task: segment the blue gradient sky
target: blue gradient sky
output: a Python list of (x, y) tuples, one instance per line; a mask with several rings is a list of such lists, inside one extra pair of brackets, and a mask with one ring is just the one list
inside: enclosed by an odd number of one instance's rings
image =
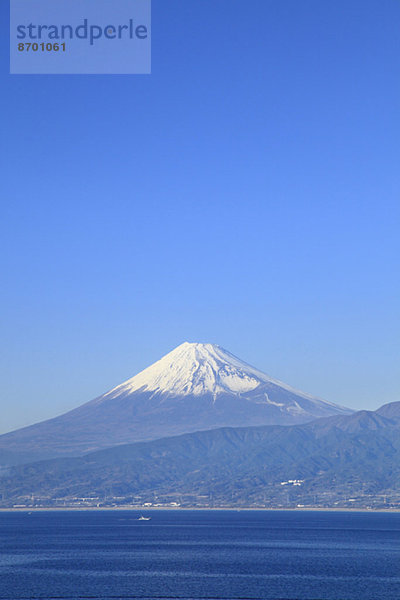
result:
[(144, 368), (183, 341), (216, 342), (266, 372), (302, 390), (354, 408), (376, 408), (385, 402), (400, 400), (399, 355), (399, 309), (400, 3), (394, 0), (153, 0), (153, 71), (151, 76), (8, 76), (8, 3), (1, 2), (1, 223), (1, 432), (59, 414), (100, 394)]

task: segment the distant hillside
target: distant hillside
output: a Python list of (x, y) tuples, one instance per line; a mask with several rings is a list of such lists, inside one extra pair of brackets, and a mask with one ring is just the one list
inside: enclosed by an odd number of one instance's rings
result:
[(400, 506), (400, 403), (393, 403), (374, 412), (362, 411), (346, 416), (323, 418), (307, 424), (292, 426), (269, 426), (245, 428), (226, 428), (189, 434), (143, 443), (119, 446), (77, 458), (63, 458), (15, 467), (3, 471), (1, 480), (2, 506), (8, 506), (14, 503), (73, 504), (76, 498), (95, 498), (93, 504), (128, 503), (142, 504), (146, 502), (165, 504), (175, 502), (189, 506), (335, 506)]
[(61, 416), (27, 427), (0, 436), (0, 465), (4, 466), (62, 456), (79, 456), (89, 452), (121, 444), (156, 439), (179, 434), (228, 426), (232, 427), (276, 424), (287, 425), (302, 423), (324, 416), (350, 414), (351, 410), (313, 397), (272, 378), (244, 362), (219, 346), (211, 344), (184, 343), (145, 370), (103, 395)]

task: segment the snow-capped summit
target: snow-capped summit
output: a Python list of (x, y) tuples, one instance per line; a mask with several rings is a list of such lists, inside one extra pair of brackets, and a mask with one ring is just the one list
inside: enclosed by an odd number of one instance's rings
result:
[(185, 342), (166, 355), (158, 361), (121, 385), (114, 389), (111, 393), (124, 391), (130, 393), (140, 389), (174, 395), (187, 395), (191, 394), (198, 396), (209, 393), (216, 395), (220, 393), (243, 393), (253, 390), (263, 381), (268, 379), (264, 374), (243, 362), (219, 346), (207, 343), (193, 343)]
[(350, 413), (348, 409), (313, 397), (272, 378), (241, 360), (217, 345), (185, 342), (146, 369), (99, 397), (59, 417), (0, 436), (0, 463), (2, 451), (43, 458), (48, 456), (75, 455), (115, 445), (222, 427), (237, 427), (261, 425), (288, 425), (307, 422), (319, 417)]
[(103, 398), (109, 398), (115, 395), (130, 394), (140, 390), (160, 393), (170, 395), (188, 395), (201, 396), (205, 394), (211, 394), (215, 397), (219, 394), (227, 393), (234, 394), (243, 394), (254, 390), (264, 383), (273, 384), (305, 398), (312, 397), (294, 389), (279, 381), (271, 378), (238, 358), (220, 346), (208, 343), (194, 343), (184, 342), (159, 360), (130, 379), (105, 394)]

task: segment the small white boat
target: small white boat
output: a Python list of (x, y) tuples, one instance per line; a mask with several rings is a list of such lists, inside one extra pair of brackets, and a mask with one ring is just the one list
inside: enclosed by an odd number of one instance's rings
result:
[(147, 521), (151, 519), (151, 517), (145, 517), (142, 515), (136, 520), (143, 521)]

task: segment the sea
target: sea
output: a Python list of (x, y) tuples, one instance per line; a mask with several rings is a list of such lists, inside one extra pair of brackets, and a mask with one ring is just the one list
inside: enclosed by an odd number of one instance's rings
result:
[[(85, 599), (118, 600), (167, 600), (172, 599), (191, 600), (400, 600), (400, 513), (300, 511), (212, 510), (174, 510), (126, 511), (97, 511), (0, 512), (0, 600), (81, 600)], [(138, 520), (140, 516), (152, 517), (148, 520)]]

